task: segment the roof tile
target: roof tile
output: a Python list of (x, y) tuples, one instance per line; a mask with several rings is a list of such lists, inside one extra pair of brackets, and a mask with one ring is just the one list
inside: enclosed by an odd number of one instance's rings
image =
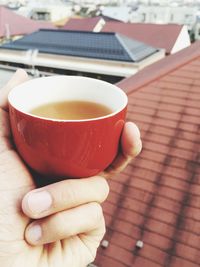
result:
[(162, 81), (171, 82), (175, 83), (175, 84), (177, 83), (187, 85), (192, 85), (193, 83), (193, 78), (189, 78), (181, 76), (178, 76), (176, 73), (176, 72), (173, 73), (168, 75), (162, 78)]
[(7, 8), (0, 6), (0, 38), (5, 37), (6, 33), (6, 31), (5, 24), (9, 25), (9, 33), (11, 36), (22, 35), (28, 34), (40, 29), (41, 28), (54, 29), (56, 28), (52, 23), (32, 20), (23, 16), (19, 15), (12, 11)]
[(138, 256), (134, 262), (134, 265), (132, 266), (137, 267), (142, 267), (140, 266), (145, 267), (159, 267), (163, 266), (155, 262), (151, 261), (150, 260), (139, 256), (139, 258)]
[[(143, 214), (141, 214), (133, 210), (128, 209), (126, 208), (120, 207), (120, 210), (117, 210), (118, 219), (122, 219), (120, 220), (130, 223), (135, 223), (133, 224), (138, 225), (142, 222), (143, 218)], [(104, 209), (104, 212), (109, 215), (112, 216), (116, 211), (116, 206), (112, 203), (108, 202)]]
[(197, 207), (186, 206), (185, 210), (186, 216), (187, 217), (195, 220), (196, 221), (200, 221), (200, 211), (199, 213), (200, 207), (196, 208)]
[(149, 44), (154, 45), (152, 46), (159, 47), (165, 49), (167, 53), (170, 53), (181, 31), (183, 26), (179, 25), (172, 24), (164, 25), (145, 23), (131, 23), (111, 22), (107, 22), (104, 27), (102, 31), (110, 32), (111, 31), (117, 31), (129, 37), (137, 39)]
[[(190, 141), (194, 140), (198, 140), (198, 133), (196, 132), (188, 132), (184, 131), (183, 133), (182, 131), (182, 138), (186, 140), (192, 140)], [(196, 141), (195, 142), (196, 144)]]
[[(107, 202), (104, 206), (106, 215), (111, 217), (107, 226), (108, 231), (106, 236), (115, 247), (115, 254), (117, 254), (119, 247), (124, 266), (153, 267), (165, 266), (170, 267), (196, 267), (200, 264), (198, 253), (200, 246), (199, 240), (200, 224), (200, 145), (199, 141), (200, 131), (199, 121), (200, 117), (199, 99), (200, 91), (200, 82), (198, 74), (200, 74), (200, 41), (189, 48), (147, 68), (132, 77), (121, 82), (129, 97), (128, 120), (135, 121), (142, 130), (143, 149), (141, 154), (120, 174), (110, 181), (111, 192)], [(132, 247), (137, 240), (143, 240), (144, 247), (133, 254)], [(110, 256), (109, 250), (104, 250), (104, 255)], [(104, 266), (108, 266), (104, 257)], [(113, 251), (112, 258), (116, 258)], [(118, 242), (118, 234), (120, 242)]]
[(168, 187), (166, 191), (166, 192), (162, 193), (165, 194), (162, 196), (167, 197), (168, 197), (175, 200), (179, 200), (177, 198), (177, 193), (176, 191), (180, 192), (180, 197), (181, 195), (181, 191), (185, 191), (187, 189), (188, 183), (188, 182), (182, 179), (178, 179), (175, 177), (173, 177), (165, 175), (164, 176), (161, 182), (160, 183), (164, 186)]
[(148, 192), (154, 192), (154, 183), (147, 180), (135, 177), (134, 176), (134, 181), (131, 181), (130, 186), (132, 186), (139, 189), (143, 190), (144, 189)]
[(158, 232), (156, 228), (154, 228), (154, 231), (150, 231), (146, 230), (143, 237), (144, 240), (153, 246), (160, 247), (160, 249), (165, 250), (169, 250), (171, 246), (171, 241), (170, 237), (163, 235), (162, 236), (159, 230)]
[[(188, 91), (191, 87), (191, 85), (185, 84), (181, 84), (168, 81), (163, 81), (162, 78), (157, 86), (159, 88), (164, 89), (164, 94), (166, 94), (168, 92), (173, 92), (175, 94), (184, 94), (185, 97), (185, 94), (188, 94)], [(180, 91), (179, 93), (177, 92)]]
[(193, 71), (180, 69), (178, 70), (177, 70), (171, 73), (172, 77), (173, 75), (177, 77), (178, 76), (185, 78), (197, 79), (199, 76), (199, 71)]
[[(159, 221), (152, 218), (151, 217), (148, 221), (148, 224), (144, 225), (145, 231), (146, 232), (150, 231), (148, 232), (156, 233), (161, 235), (161, 233), (165, 233), (165, 237), (171, 238), (173, 237), (174, 229), (174, 225), (170, 225), (165, 222)], [(154, 246), (158, 248), (160, 248), (160, 243), (154, 243)], [(149, 240), (148, 243), (151, 244), (152, 244), (151, 240)], [(145, 242), (147, 242), (146, 238), (144, 238)], [(165, 249), (166, 251), (166, 248)]]
[[(150, 245), (145, 242), (144, 245), (144, 247), (140, 250), (138, 252), (138, 257), (140, 256), (145, 258), (152, 262), (160, 264), (162, 266), (164, 265), (166, 254), (167, 253), (162, 250), (161, 250), (159, 246), (155, 247), (151, 245)], [(156, 254), (156, 258), (155, 256)], [(133, 266), (135, 266), (134, 264)]]
[(176, 246), (176, 255), (182, 258), (183, 256), (186, 259), (195, 263), (200, 263), (199, 254), (199, 249), (191, 247), (192, 246), (187, 246), (183, 244), (178, 243)]
[[(113, 243), (111, 244), (110, 244), (108, 248), (107, 247), (106, 251), (109, 252), (110, 257), (114, 258), (120, 262), (126, 264), (128, 265), (126, 266), (131, 266), (133, 264), (134, 256), (134, 255), (125, 249), (118, 246)], [(117, 250), (117, 255), (116, 253)]]
[(155, 206), (159, 207), (160, 208), (164, 208), (162, 209), (167, 210), (174, 213), (178, 214), (180, 210), (181, 206), (181, 204), (177, 201), (175, 201), (172, 199), (161, 196), (157, 196), (155, 200)]
[(68, 30), (85, 31), (93, 31), (100, 21), (101, 19), (101, 17), (94, 17), (89, 18), (73, 18), (69, 19), (66, 23), (62, 28), (63, 29)]
[(191, 187), (191, 194), (196, 196), (200, 196), (200, 182), (199, 184), (195, 184), (195, 185)]
[[(164, 210), (161, 208), (153, 207), (153, 205), (150, 209), (150, 213), (149, 214), (150, 218), (152, 218), (159, 221), (169, 224), (174, 225), (174, 224), (176, 221), (176, 214), (175, 214), (172, 212), (170, 212), (166, 210)], [(165, 234), (169, 235), (169, 233), (167, 233)], [(167, 229), (164, 230), (167, 231)]]
[(143, 149), (148, 149), (153, 151), (162, 153), (166, 154), (168, 153), (170, 149), (169, 146), (160, 144), (156, 142), (148, 141), (150, 142), (145, 142), (143, 146), (145, 148)]
[[(103, 253), (101, 255), (97, 255), (96, 262), (97, 262), (97, 266), (102, 266), (111, 267), (115, 266), (113, 267), (130, 267), (127, 264), (121, 263), (116, 259), (115, 259), (108, 257), (104, 256)], [(100, 262), (100, 265), (98, 265), (98, 262)]]
[(178, 240), (179, 242), (187, 245), (187, 246), (199, 249), (199, 236), (196, 234), (182, 230), (179, 231)]
[[(131, 223), (123, 221), (124, 220), (117, 219), (113, 224), (113, 220), (112, 219), (112, 224), (110, 224), (107, 228), (107, 229), (111, 229), (112, 232), (115, 228), (115, 231), (122, 233), (130, 237), (137, 238), (139, 238), (139, 233), (140, 235), (139, 228)], [(112, 217), (113, 219), (113, 216)]]
[(198, 263), (194, 263), (185, 259), (176, 257), (172, 257), (170, 264), (170, 267), (179, 267), (177, 266), (186, 267), (199, 267), (199, 263), (197, 262)]
[[(144, 149), (146, 150), (143, 150), (141, 155), (139, 156), (142, 158), (158, 162), (162, 163), (166, 156), (167, 155), (160, 153), (158, 153), (150, 150)], [(158, 140), (161, 141), (165, 142), (163, 143), (168, 143), (169, 137), (167, 136), (163, 136), (162, 140)], [(146, 137), (145, 140), (148, 140), (148, 137)], [(150, 133), (151, 135), (151, 132)]]
[(133, 252), (135, 247), (136, 242), (137, 240), (133, 238), (126, 235), (122, 234), (118, 232), (119, 233), (114, 233), (112, 234), (111, 243), (113, 239), (114, 243), (117, 240), (116, 246), (117, 245), (124, 248), (125, 249), (131, 251), (129, 252)]
[(186, 65), (181, 68), (181, 70), (192, 72), (200, 72), (200, 71), (197, 66), (196, 64), (195, 66), (195, 62), (197, 62), (197, 63), (199, 62), (194, 60), (190, 65)]
[[(184, 192), (187, 192), (188, 185), (189, 184), (185, 183), (185, 187), (184, 190), (177, 190), (176, 185), (175, 187), (174, 183), (172, 188), (172, 180), (169, 179), (168, 186), (166, 186), (168, 180), (167, 176), (164, 176), (164, 178), (162, 180), (163, 183), (165, 183), (165, 185), (159, 188), (159, 195), (173, 199), (178, 202), (182, 203), (183, 197)], [(180, 187), (180, 182), (181, 184), (182, 180), (174, 179), (174, 181), (176, 181), (178, 185), (177, 184), (177, 188), (179, 184)]]

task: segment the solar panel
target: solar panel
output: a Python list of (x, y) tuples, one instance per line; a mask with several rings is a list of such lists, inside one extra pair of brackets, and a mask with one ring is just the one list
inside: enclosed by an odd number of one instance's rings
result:
[(157, 52), (159, 50), (156, 48), (152, 47), (148, 45), (133, 39), (131, 39), (125, 36), (118, 34), (117, 37), (122, 44), (129, 53), (129, 54), (133, 61), (138, 62), (144, 59), (152, 54)]
[(11, 43), (2, 46), (3, 48), (18, 49), (26, 50), (29, 49), (38, 49), (40, 52), (57, 54), (101, 59), (122, 61), (133, 62), (138, 61), (142, 59), (150, 54), (155, 52), (155, 49), (136, 41), (114, 33), (101, 33), (85, 32), (73, 31), (51, 30), (41, 30), (26, 36)]

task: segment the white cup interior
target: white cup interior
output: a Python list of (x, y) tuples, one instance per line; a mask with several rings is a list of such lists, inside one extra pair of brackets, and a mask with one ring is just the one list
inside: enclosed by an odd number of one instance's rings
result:
[[(35, 117), (40, 117), (28, 113), (35, 108), (42, 105), (54, 102), (69, 101), (73, 100), (80, 101), (89, 101), (94, 102), (105, 105), (111, 109), (113, 113), (108, 115), (100, 118), (111, 116), (123, 109), (127, 104), (127, 96), (121, 89), (116, 86), (106, 82), (99, 80), (85, 77), (69, 76), (53, 76), (49, 77), (46, 77), (30, 80), (16, 87), (9, 93), (8, 100), (11, 105), (18, 110), (24, 113), (29, 114)], [(61, 120), (55, 119), (51, 119), (54, 120), (59, 121)]]

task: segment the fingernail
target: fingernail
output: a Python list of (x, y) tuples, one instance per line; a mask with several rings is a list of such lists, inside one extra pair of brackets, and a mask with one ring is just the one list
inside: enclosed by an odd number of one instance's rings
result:
[(41, 239), (42, 235), (42, 230), (40, 225), (36, 224), (32, 226), (27, 230), (26, 237), (28, 240), (29, 241), (34, 243)]
[(38, 192), (30, 193), (27, 197), (27, 201), (28, 209), (34, 214), (38, 214), (47, 210), (51, 207), (52, 203), (52, 198), (50, 194), (46, 191), (40, 191), (42, 192)]

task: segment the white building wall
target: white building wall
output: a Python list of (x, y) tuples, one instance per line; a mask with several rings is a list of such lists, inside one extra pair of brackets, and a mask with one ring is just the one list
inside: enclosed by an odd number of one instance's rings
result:
[(93, 30), (93, 32), (100, 32), (105, 24), (106, 23), (104, 19), (100, 19), (99, 21)]
[(184, 6), (184, 7), (156, 6), (147, 6), (141, 5), (138, 10), (133, 12), (130, 16), (130, 22), (137, 22), (154, 23), (158, 23), (163, 24), (170, 23), (183, 24), (187, 25), (189, 30), (192, 28), (196, 21), (198, 11), (198, 7), (188, 7)]
[(124, 6), (117, 6), (115, 7), (105, 7), (102, 12), (102, 15), (110, 18), (118, 20), (123, 22), (127, 22), (129, 21), (130, 11), (131, 13), (131, 8)]
[(52, 6), (50, 10), (51, 12), (51, 20), (52, 22), (69, 17), (73, 14), (72, 11), (72, 7), (70, 6), (53, 6), (53, 8)]
[(174, 46), (171, 51), (171, 54), (175, 53), (189, 46), (190, 46), (191, 42), (190, 43), (190, 38), (188, 33), (187, 26), (183, 26), (181, 31)]
[(17, 63), (21, 63), (29, 66), (33, 68), (36, 66), (42, 66), (52, 68), (71, 70), (83, 72), (88, 72), (98, 74), (102, 74), (115, 76), (128, 77), (136, 73), (141, 69), (165, 57), (165, 50), (160, 50), (154, 54), (137, 63), (131, 62), (127, 62), (107, 60), (101, 60), (89, 58), (74, 57), (70, 56), (58, 55), (51, 54), (39, 53), (35, 50), (22, 51), (2, 49), (0, 51), (0, 61), (5, 62)]

